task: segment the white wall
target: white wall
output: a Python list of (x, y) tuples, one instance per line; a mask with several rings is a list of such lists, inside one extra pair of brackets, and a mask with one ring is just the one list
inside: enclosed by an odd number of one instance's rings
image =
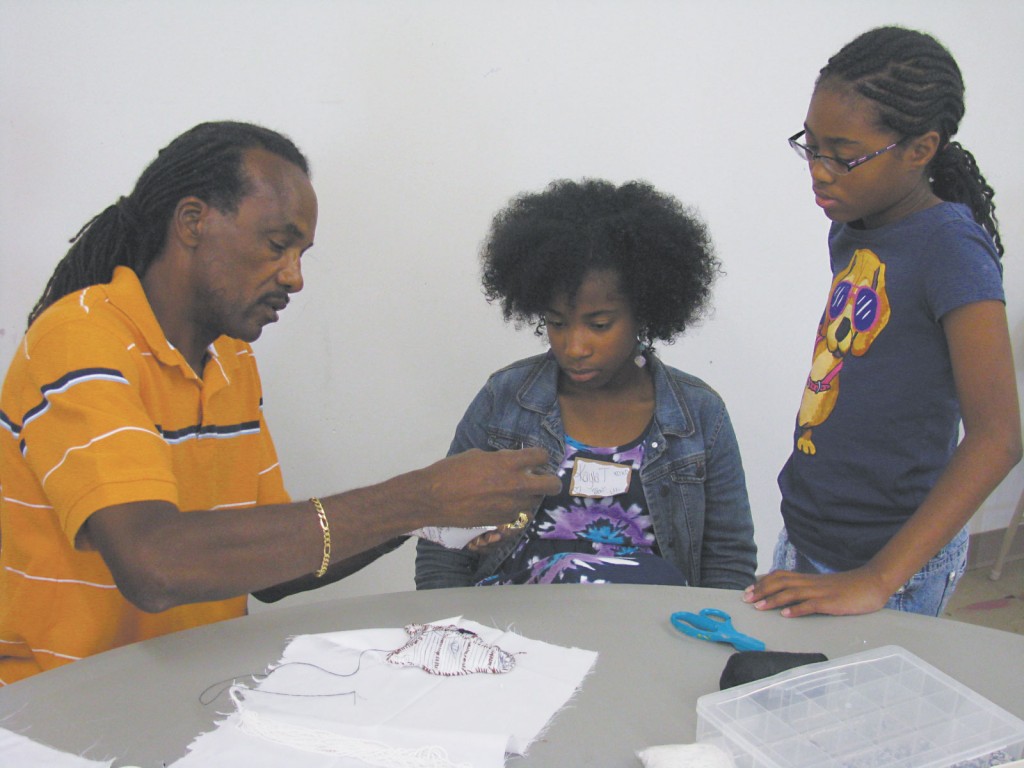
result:
[[(763, 568), (780, 524), (775, 477), (789, 450), (792, 425), (827, 284), (826, 220), (812, 202), (806, 171), (784, 142), (801, 125), (816, 72), (842, 44), (873, 25), (896, 22), (928, 30), (949, 45), (966, 75), (969, 109), (960, 134), (995, 188), (1007, 251), (1005, 279), (1016, 355), (1024, 361), (1024, 226), (1024, 163), (1021, 152), (1024, 3), (995, 0), (860, 0), (856, 3), (749, 0), (566, 0), (555, 2), (288, 0), (0, 0), (0, 366), (6, 370), (30, 308), (71, 237), (86, 220), (129, 189), (160, 146), (198, 121), (229, 118), (260, 122), (291, 135), (310, 158), (321, 207), (316, 246), (305, 259), (306, 289), (257, 344), (266, 390), (266, 408), (293, 496), (322, 494), (386, 478), (443, 456), (458, 418), (491, 369), (542, 348), (530, 332), (508, 329), (480, 293), (476, 252), (492, 214), (517, 192), (538, 189), (556, 177), (644, 178), (698, 207), (709, 223), (728, 273), (716, 288), (714, 317), (662, 353), (667, 362), (704, 377), (726, 397), (742, 444)], [(412, 550), (409, 546), (313, 598), (412, 588)], [(1024, 477), (1018, 468), (971, 523), (975, 532), (1005, 526)]]

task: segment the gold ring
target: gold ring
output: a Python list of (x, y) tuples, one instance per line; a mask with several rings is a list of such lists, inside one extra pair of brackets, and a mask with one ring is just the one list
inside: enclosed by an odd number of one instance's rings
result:
[(506, 526), (509, 530), (519, 530), (524, 528), (529, 523), (529, 515), (525, 512), (520, 512), (516, 520)]

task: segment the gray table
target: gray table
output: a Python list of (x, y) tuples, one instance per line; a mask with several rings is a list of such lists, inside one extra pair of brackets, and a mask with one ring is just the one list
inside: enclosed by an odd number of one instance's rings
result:
[(733, 648), (684, 637), (669, 624), (671, 612), (715, 607), (729, 611), (740, 630), (764, 640), (770, 650), (820, 651), (832, 658), (885, 645), (900, 645), (1015, 715), (1024, 718), (1024, 636), (951, 621), (885, 611), (865, 616), (784, 619), (776, 613), (761, 613), (742, 603), (737, 592), (677, 587), (562, 585), (480, 588), (397, 593), (320, 602), (269, 611), (120, 648), (0, 689), (0, 725), (49, 745), (96, 759), (116, 758), (114, 765), (162, 766), (183, 756), (193, 736), (211, 729), (219, 712), (231, 709), (222, 696), (212, 706), (199, 703), (200, 693), (215, 681), (260, 670), (280, 657), (290, 637), (300, 634), (403, 625), (460, 615), (486, 625), (513, 629), (530, 638), (599, 652), (597, 665), (570, 706), (558, 713), (543, 738), (532, 746), (528, 757), (509, 759), (509, 767), (540, 768), (640, 766), (634, 752), (649, 745), (694, 742), (697, 697), (718, 690), (719, 676)]

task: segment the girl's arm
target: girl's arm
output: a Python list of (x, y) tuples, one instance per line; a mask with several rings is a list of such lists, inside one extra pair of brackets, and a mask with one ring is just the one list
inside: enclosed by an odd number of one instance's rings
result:
[(740, 452), (733, 426), (723, 403), (719, 417), (721, 425), (708, 454), (705, 488), (705, 515), (701, 554), (700, 583), (694, 586), (736, 589), (744, 589), (754, 578), (757, 560), (753, 524)]
[(948, 312), (941, 320), (947, 340), (965, 433), (950, 462), (919, 508), (882, 550), (864, 566), (844, 573), (811, 575), (780, 571), (770, 573), (746, 591), (743, 599), (764, 610), (786, 606), (781, 614), (794, 617), (813, 613), (858, 614), (877, 610), (961, 529), (1022, 456), (1020, 416), (1013, 359), (1004, 304), (995, 300), (971, 303)]

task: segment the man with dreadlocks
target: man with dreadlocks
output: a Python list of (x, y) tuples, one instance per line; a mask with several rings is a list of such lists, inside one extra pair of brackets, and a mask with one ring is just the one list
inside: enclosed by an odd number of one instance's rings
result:
[(313, 243), (318, 209), (305, 158), (289, 139), (265, 128), (241, 122), (201, 123), (172, 141), (144, 171), (131, 194), (104, 210), (81, 230), (30, 315), (28, 330), (11, 365), (0, 396), (0, 681), (4, 684), (124, 644), (244, 614), (248, 592), (267, 600), (335, 581), (397, 546), (405, 533), (429, 525), (475, 526), (504, 524), (559, 487), (557, 479), (534, 470), (547, 459), (542, 449), (462, 454), (370, 487), (291, 504), (261, 411), (262, 390), (250, 345), (302, 287), (300, 257)]

